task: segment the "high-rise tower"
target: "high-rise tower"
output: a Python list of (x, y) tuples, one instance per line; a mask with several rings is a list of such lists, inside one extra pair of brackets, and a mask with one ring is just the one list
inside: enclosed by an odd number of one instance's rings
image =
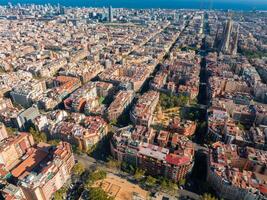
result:
[(59, 16), (60, 15), (64, 15), (65, 14), (65, 10), (63, 6), (59, 4), (58, 5), (57, 7), (58, 11)]
[(112, 22), (113, 20), (113, 10), (111, 5), (109, 8), (109, 22)]

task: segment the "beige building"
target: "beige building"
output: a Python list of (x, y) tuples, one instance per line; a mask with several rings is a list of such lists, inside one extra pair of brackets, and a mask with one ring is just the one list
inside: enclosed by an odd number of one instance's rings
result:
[(4, 124), (0, 122), (0, 141), (1, 141), (8, 137), (8, 134), (6, 128)]
[(111, 104), (107, 111), (107, 115), (109, 120), (111, 121), (113, 120), (117, 120), (123, 113), (131, 103), (134, 97), (134, 91), (120, 91), (116, 96), (114, 101)]
[(24, 133), (20, 133), (20, 135), (8, 138), (5, 140), (1, 142), (0, 153), (0, 164), (3, 164), (7, 170), (11, 170), (13, 168), (20, 162), (20, 158), (26, 153), (27, 149), (31, 147), (34, 143), (33, 138), (30, 134)]

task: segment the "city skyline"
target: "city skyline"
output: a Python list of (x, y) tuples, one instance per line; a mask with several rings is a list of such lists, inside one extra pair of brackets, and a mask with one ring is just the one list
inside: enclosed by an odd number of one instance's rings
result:
[(5, 0), (1, 0), (0, 5), (5, 5), (10, 2), (14, 4), (18, 4), (18, 3), (22, 4), (26, 3), (41, 4), (45, 4), (50, 3), (54, 5), (59, 4), (66, 6), (71, 6), (76, 7), (74, 6), (99, 7), (109, 7), (109, 6), (125, 8), (136, 8), (140, 9), (145, 8), (145, 9), (154, 8), (178, 9), (188, 8), (195, 9), (223, 9), (244, 10), (267, 10), (267, 4), (265, 0), (256, 0), (252, 1), (248, 0), (239, 0), (234, 2), (230, 0), (171, 0), (167, 1), (163, 0), (150, 0), (146, 1), (136, 0), (127, 1), (123, 0), (90, 0), (85, 2), (83, 1), (77, 1), (69, 0), (65, 1), (57, 0), (23, 0), (25, 1), (17, 0), (11, 1)]

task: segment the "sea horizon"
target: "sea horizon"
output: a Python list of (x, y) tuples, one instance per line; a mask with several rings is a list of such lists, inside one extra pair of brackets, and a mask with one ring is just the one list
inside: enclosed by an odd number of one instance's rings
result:
[(111, 6), (115, 8), (144, 9), (162, 8), (163, 9), (206, 9), (225, 10), (229, 10), (227, 9), (234, 10), (247, 11), (256, 10), (267, 11), (267, 0), (256, 0), (252, 2), (248, 0), (239, 0), (234, 2), (230, 0), (167, 0), (108, 0), (86, 0), (88, 1), (80, 0), (75, 1), (71, 0), (14, 0), (10, 1), (4, 0), (0, 0), (0, 5), (7, 5), (9, 2), (13, 4), (49, 4), (54, 5), (59, 4), (68, 7), (106, 7)]

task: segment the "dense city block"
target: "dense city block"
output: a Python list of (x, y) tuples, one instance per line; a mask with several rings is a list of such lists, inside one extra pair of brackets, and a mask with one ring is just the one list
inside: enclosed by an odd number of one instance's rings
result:
[(212, 10), (131, 9), (121, 8), (75, 8), (58, 5), (8, 4), (0, 8), (0, 199), (15, 200), (83, 199), (98, 200), (147, 200), (184, 199), (207, 200), (212, 199), (241, 200), (263, 200), (267, 198), (267, 13), (256, 11), (251, 12)]

